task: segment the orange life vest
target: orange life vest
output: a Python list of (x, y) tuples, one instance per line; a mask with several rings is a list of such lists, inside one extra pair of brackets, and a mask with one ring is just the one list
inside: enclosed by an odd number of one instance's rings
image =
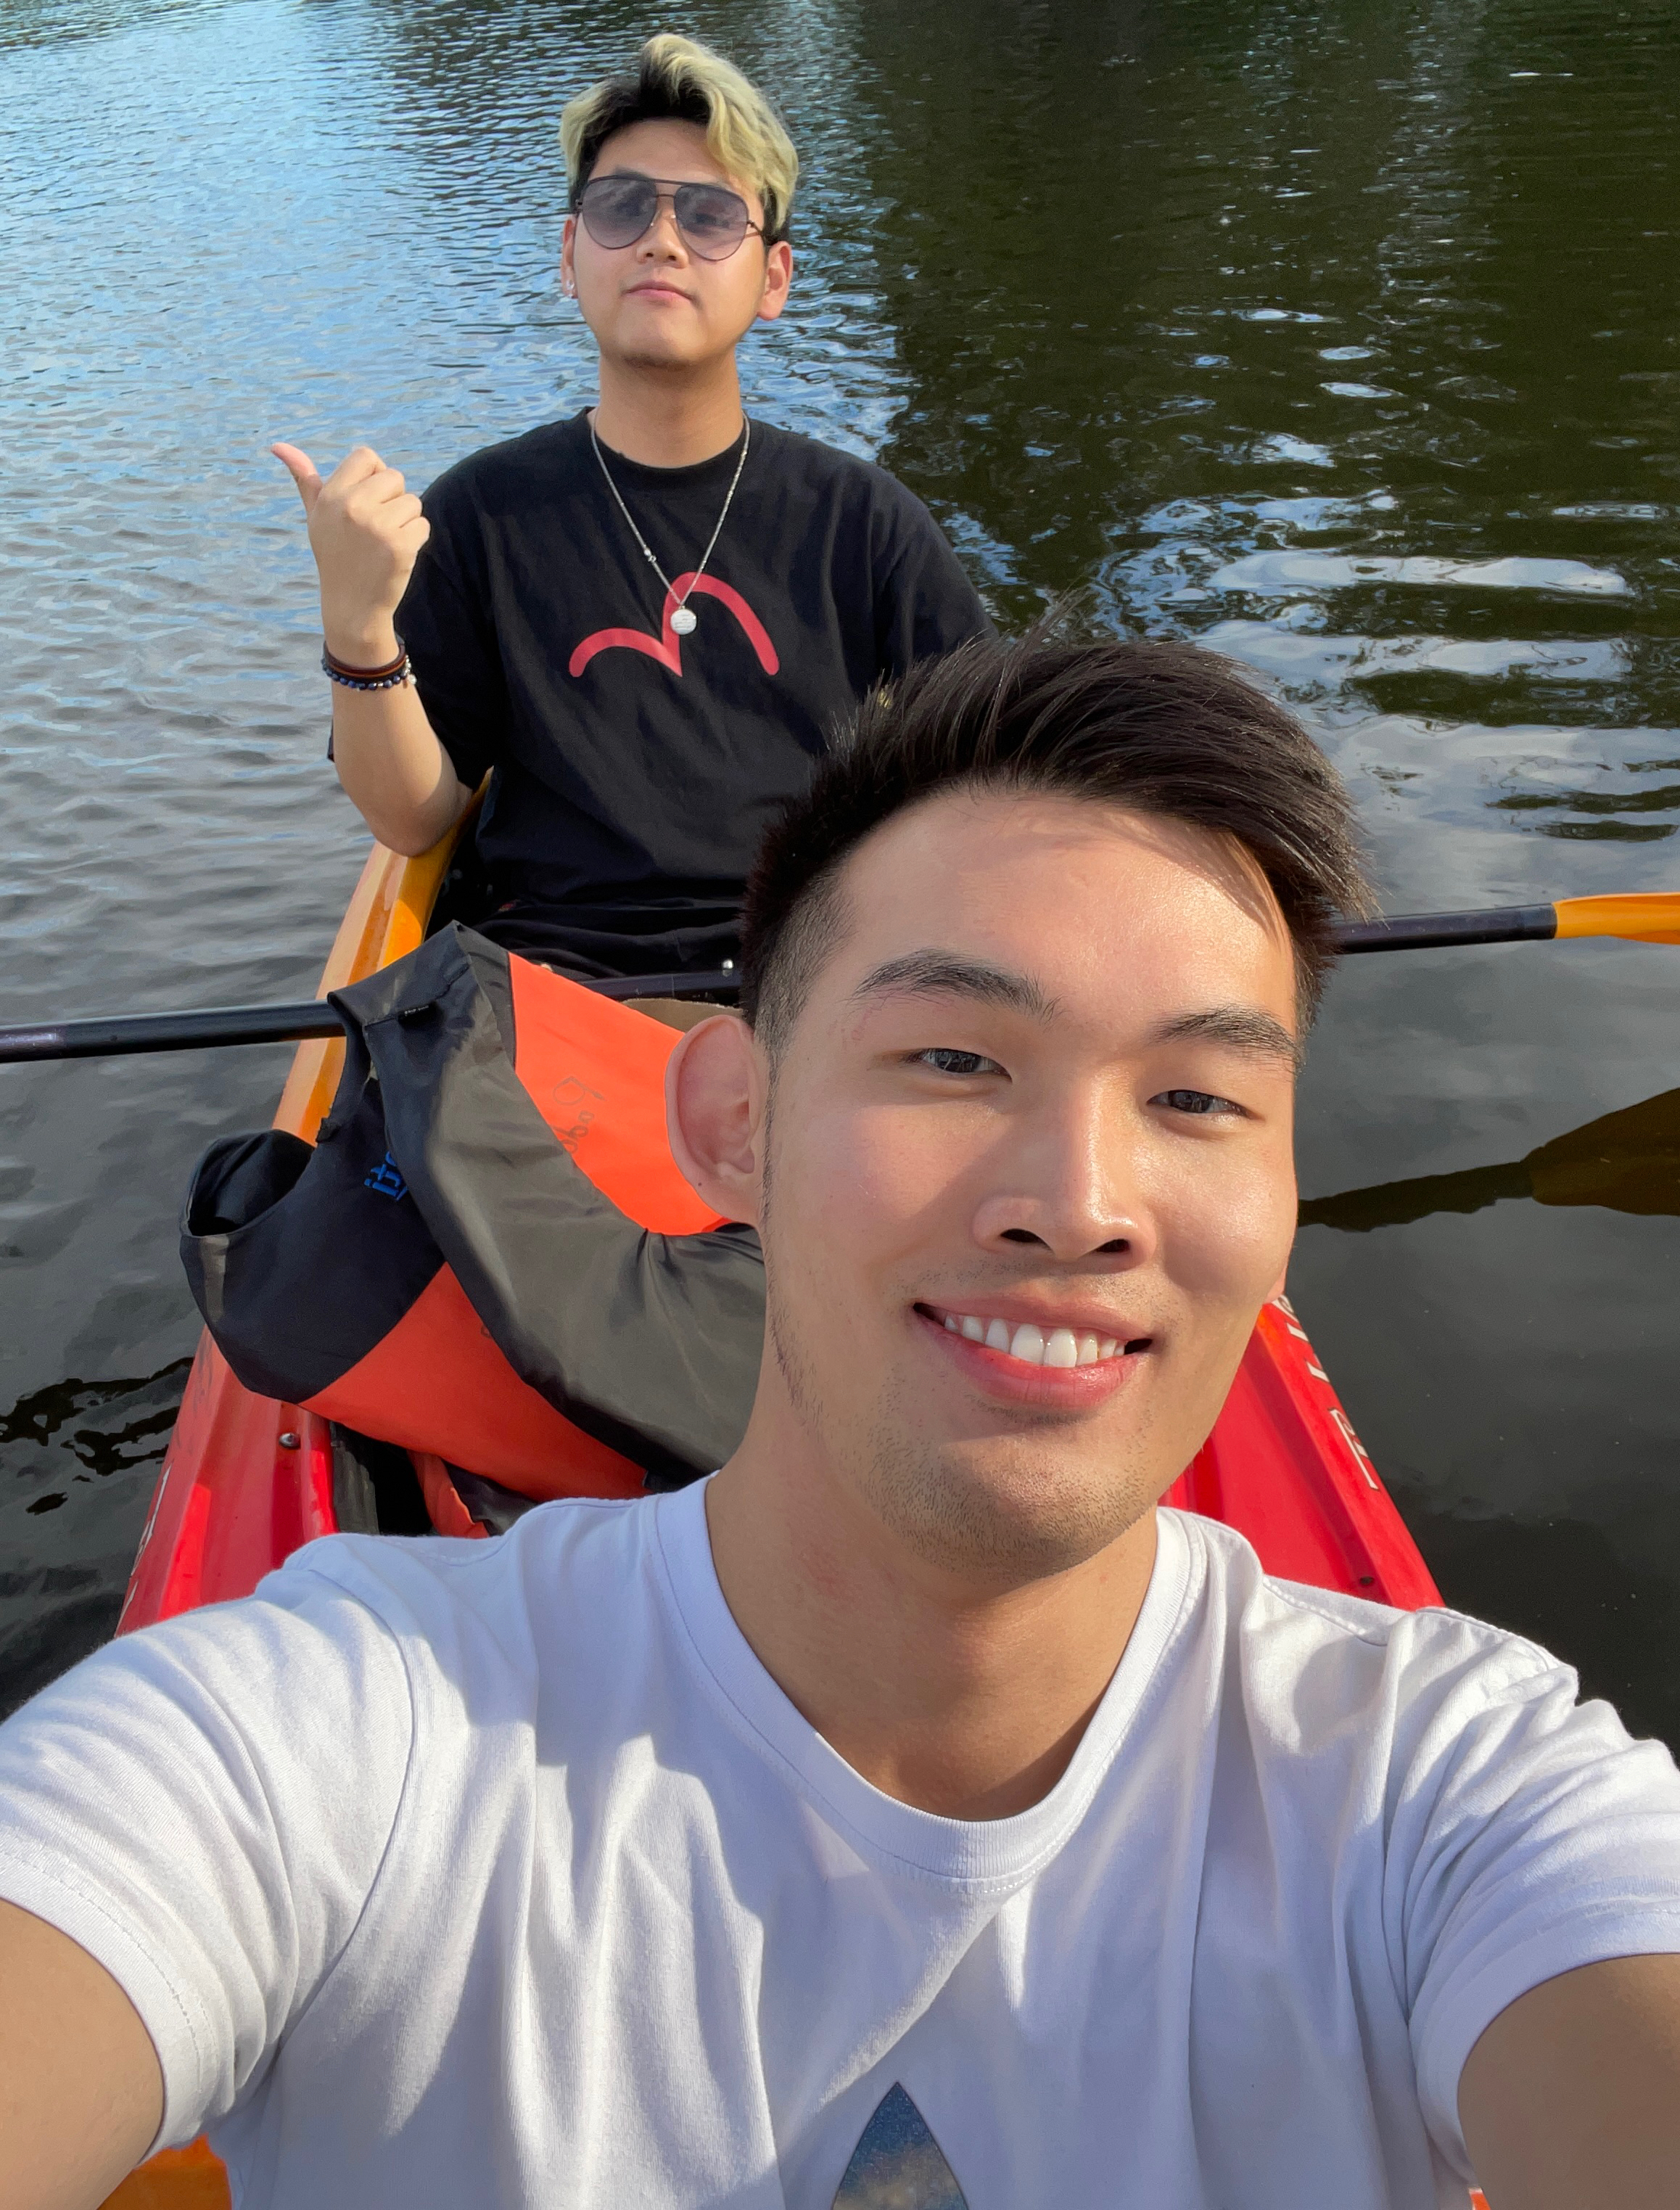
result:
[[(506, 1319), (533, 1301), (494, 1278), (518, 1211), (557, 1171), (574, 1170), (599, 1215), (610, 1215), (627, 1253), (659, 1241), (659, 1264), (678, 1280), (688, 1239), (711, 1239), (721, 1222), (676, 1168), (665, 1134), (665, 1076), (677, 1033), (644, 1014), (456, 929), (334, 1001), (361, 1021), (352, 1025), (344, 1079), (318, 1155), (270, 1131), (264, 1138), (230, 1138), (212, 1148), (189, 1196), (184, 1241), (189, 1274), (214, 1335), (242, 1380), (377, 1439), (445, 1461), (536, 1500), (572, 1494), (627, 1496), (644, 1487), (648, 1452), (637, 1448), (633, 1389), (609, 1431), (630, 1450), (587, 1429), (515, 1368)], [(708, 1308), (697, 1317), (708, 1340), (685, 1344), (624, 1331), (633, 1314), (603, 1315), (604, 1356), (659, 1363), (665, 1348), (677, 1368), (712, 1365), (726, 1333), (736, 1372), (756, 1371), (762, 1308), (756, 1241), (737, 1263), (720, 1248), (699, 1254), (714, 1276), (729, 1257), (725, 1325)], [(491, 1105), (461, 1117), (426, 1120), (438, 1101), (404, 1097), (405, 1119), (425, 1121), (425, 1140), (389, 1135), (399, 1086), (477, 1084)], [(478, 1214), (478, 1307), (446, 1256), (456, 1211)], [(454, 1026), (418, 1078), (395, 1047), (429, 1047), (424, 1021), (441, 1005)], [(728, 1447), (727, 1416), (691, 1457)], [(563, 1278), (569, 1262), (566, 1236), (556, 1235), (551, 1265)], [(432, 1187), (439, 1150), (448, 1150), (448, 1189)], [(510, 1017), (514, 1049), (492, 1066)], [(533, 1153), (529, 1105), (545, 1124)], [(473, 990), (496, 1000), (499, 1032)], [(322, 1331), (323, 1298), (342, 1321)], [(685, 1309), (679, 1297), (671, 1325), (680, 1332)], [(523, 1176), (508, 1156), (522, 1144)], [(750, 1391), (734, 1390), (744, 1417)], [(409, 1207), (430, 1195), (422, 1221)], [(299, 1314), (313, 1310), (306, 1341)]]

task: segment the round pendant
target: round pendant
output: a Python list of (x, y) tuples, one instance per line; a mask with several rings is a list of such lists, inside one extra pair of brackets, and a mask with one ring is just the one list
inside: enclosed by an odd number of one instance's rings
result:
[(697, 618), (695, 613), (685, 604), (677, 607), (671, 615), (671, 628), (677, 634), (685, 636), (692, 632), (697, 625)]

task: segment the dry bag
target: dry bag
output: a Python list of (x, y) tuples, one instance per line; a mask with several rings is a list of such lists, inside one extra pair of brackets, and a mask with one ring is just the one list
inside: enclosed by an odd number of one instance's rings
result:
[(762, 1337), (763, 1265), (756, 1234), (719, 1219), (678, 1174), (665, 1136), (664, 1073), (677, 1035), (654, 1020), (451, 926), (406, 958), (332, 997), (347, 1025), (345, 1072), (316, 1146), (279, 1130), (220, 1140), (197, 1167), (183, 1214), (182, 1255), (196, 1302), (235, 1375), (251, 1390), (313, 1410), (366, 1434), (436, 1457), (528, 1496), (621, 1495), (685, 1481), (720, 1464), (743, 1434), (756, 1380)]

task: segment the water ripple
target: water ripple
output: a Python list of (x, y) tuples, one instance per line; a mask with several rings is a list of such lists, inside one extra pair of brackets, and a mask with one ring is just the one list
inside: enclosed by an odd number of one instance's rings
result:
[(1381, 583), (1410, 586), (1448, 586), (1480, 590), (1523, 590), (1605, 596), (1626, 595), (1630, 587), (1620, 572), (1568, 559), (1523, 557), (1455, 560), (1425, 555), (1397, 556), (1294, 551), (1254, 553), (1219, 569), (1209, 580), (1208, 589), (1280, 597), (1318, 594)]

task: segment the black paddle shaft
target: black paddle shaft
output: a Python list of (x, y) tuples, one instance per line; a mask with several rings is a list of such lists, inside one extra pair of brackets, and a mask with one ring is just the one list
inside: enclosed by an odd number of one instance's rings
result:
[[(329, 1003), (314, 999), (264, 1005), (132, 1016), (96, 1017), (45, 1025), (0, 1028), (0, 1064), (286, 1042), (342, 1035), (342, 1023)], [(671, 974), (587, 981), (585, 986), (612, 999), (732, 996), (738, 991), (739, 974), (732, 971)]]
[(1342, 924), (1334, 932), (1339, 951), (1344, 955), (1397, 950), (1556, 939), (1557, 926), (1556, 906), (1547, 904), (1462, 913), (1398, 916), (1371, 923)]
[[(310, 1000), (286, 1004), (148, 1015), (90, 1017), (50, 1025), (0, 1028), (0, 1064), (293, 1041), (340, 1035), (342, 1025), (329, 1003)], [(1399, 916), (1372, 923), (1342, 924), (1334, 933), (1342, 954), (1554, 939), (1557, 933), (1556, 907), (1545, 904), (1466, 913)], [(588, 980), (584, 986), (617, 1001), (653, 997), (732, 999), (739, 993), (738, 970)]]

